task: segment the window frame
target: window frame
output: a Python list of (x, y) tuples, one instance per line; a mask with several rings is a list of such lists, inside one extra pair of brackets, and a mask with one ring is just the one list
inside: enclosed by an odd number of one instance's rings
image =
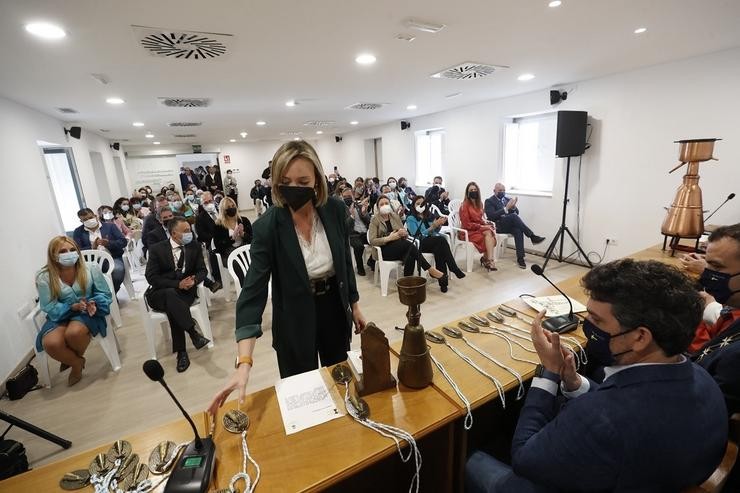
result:
[(544, 197), (552, 197), (554, 192), (555, 184), (555, 172), (558, 158), (555, 154), (555, 148), (553, 147), (552, 169), (553, 173), (552, 183), (549, 190), (541, 190), (534, 187), (519, 187), (515, 184), (508, 184), (506, 161), (506, 139), (507, 125), (518, 122), (516, 120), (531, 119), (537, 119), (554, 118), (555, 128), (557, 128), (557, 111), (549, 110), (551, 111), (545, 111), (514, 115), (509, 116), (504, 119), (501, 129), (501, 145), (500, 149), (501, 167), (501, 175), (507, 187), (507, 191), (514, 192), (518, 195)]
[(431, 170), (431, 145), (430, 148), (430, 159), (428, 164), (430, 171), (430, 176), (428, 181), (422, 181), (419, 171), (419, 164), (418, 160), (419, 150), (419, 137), (424, 135), (429, 136), (436, 134), (441, 136), (440, 147), (440, 163), (439, 176), (445, 176), (443, 171), (446, 152), (446, 130), (441, 127), (437, 128), (433, 128), (421, 130), (414, 132), (414, 155), (415, 177), (414, 181), (416, 187), (432, 187), (434, 177), (438, 174), (432, 171)]

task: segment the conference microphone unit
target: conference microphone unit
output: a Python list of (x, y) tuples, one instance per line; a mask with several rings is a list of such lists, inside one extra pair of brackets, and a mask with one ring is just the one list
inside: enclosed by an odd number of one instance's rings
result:
[(735, 197), (735, 193), (730, 193), (723, 203), (719, 206), (708, 216), (703, 220), (706, 221), (712, 217), (720, 208)]
[(563, 295), (569, 304), (570, 310), (568, 315), (557, 316), (544, 319), (542, 323), (543, 327), (552, 332), (562, 333), (569, 332), (577, 328), (579, 321), (578, 317), (574, 315), (572, 303), (569, 297), (548, 278), (544, 273), (544, 271), (540, 265), (534, 264), (531, 267), (532, 272), (542, 277), (562, 295)]
[(188, 444), (173, 467), (172, 471), (164, 489), (164, 493), (206, 493), (212, 480), (216, 455), (216, 447), (212, 437), (201, 438), (193, 421), (172, 392), (164, 380), (164, 369), (157, 360), (147, 360), (143, 366), (143, 371), (151, 380), (158, 382), (163, 386), (180, 410), (192, 428), (194, 435), (194, 440)]

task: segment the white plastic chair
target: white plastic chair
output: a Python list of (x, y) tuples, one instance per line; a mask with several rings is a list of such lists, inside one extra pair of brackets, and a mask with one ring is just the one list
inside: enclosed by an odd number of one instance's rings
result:
[[(374, 246), (377, 256), (374, 277), (374, 283), (377, 284), (380, 278), (381, 296), (387, 296), (388, 292), (388, 286), (391, 273), (395, 270), (397, 279), (399, 276), (399, 272), (401, 272), (403, 268), (403, 264), (399, 261), (387, 261), (383, 260), (382, 251), (379, 246)], [(369, 230), (367, 235), (369, 243)]]
[[(114, 267), (113, 257), (107, 252), (103, 250), (80, 250), (85, 262), (98, 264), (106, 280), (112, 295), (111, 297), (110, 314), (117, 328), (122, 326), (122, 319), (118, 302), (114, 288), (112, 277), (112, 271)], [(103, 267), (107, 260), (107, 268)]]
[[(453, 212), (452, 211), (448, 217), (448, 223), (450, 227), (452, 242), (452, 252), (454, 257), (458, 248), (463, 248), (466, 256), (466, 272), (470, 273), (473, 269), (473, 258), (477, 253), (477, 249), (473, 243), (469, 241), (468, 231), (462, 228), (461, 222), (458, 211)], [(463, 239), (460, 239), (458, 233), (463, 234)]]
[[(139, 304), (146, 337), (149, 349), (151, 359), (157, 359), (156, 348), (156, 335), (157, 327), (163, 328), (162, 324), (168, 321), (166, 314), (162, 312), (155, 311), (150, 307), (146, 301), (146, 297), (142, 296)], [(207, 346), (210, 350), (214, 347), (213, 336), (206, 303), (201, 304), (201, 300), (205, 300), (207, 290), (201, 282), (197, 289), (198, 296), (190, 308), (191, 317), (196, 321), (204, 336), (210, 340)], [(163, 329), (165, 340), (170, 342), (170, 334), (168, 330)]]
[(237, 275), (235, 267), (238, 266), (245, 277), (251, 262), (250, 251), (250, 245), (246, 244), (234, 249), (230, 254), (227, 260), (227, 265), (228, 271), (233, 281), (237, 298), (242, 289), (242, 285)]
[[(224, 291), (224, 296), (226, 301), (231, 301), (230, 294), (232, 290), (231, 280), (229, 274), (228, 276), (229, 271), (223, 264), (223, 259), (220, 253), (216, 253), (217, 262), (220, 274), (222, 286)], [(215, 246), (212, 239), (212, 247), (215, 251)]]
[[(44, 323), (45, 319), (44, 313), (36, 302), (28, 312), (24, 315), (23, 311), (28, 309), (28, 305), (18, 312), (22, 322), (32, 339), (35, 356), (38, 363), (38, 368), (40, 380), (43, 386), (50, 388), (52, 387), (49, 365), (49, 357), (45, 351), (37, 351), (35, 342), (37, 335)], [(121, 364), (119, 356), (119, 350), (109, 315), (105, 317), (108, 324), (108, 331), (105, 337), (98, 335), (92, 338), (101, 346), (114, 372), (118, 372), (121, 368)]]
[(503, 233), (498, 233), (497, 231), (496, 236), (496, 246), (494, 252), (494, 259), (497, 260), (505, 254), (507, 246), (507, 241), (511, 235)]
[(462, 199), (451, 199), (447, 207), (450, 213), (450, 214), (459, 212), (459, 209), (462, 203)]

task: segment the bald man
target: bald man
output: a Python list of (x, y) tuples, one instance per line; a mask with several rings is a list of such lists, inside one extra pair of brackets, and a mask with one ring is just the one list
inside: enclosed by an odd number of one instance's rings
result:
[(494, 187), (494, 194), (485, 201), (485, 211), (487, 218), (491, 221), (495, 222), (497, 232), (514, 236), (517, 260), (518, 266), (522, 269), (526, 269), (523, 236), (528, 237), (534, 246), (546, 240), (546, 238), (535, 235), (526, 225), (519, 216), (519, 211), (516, 206), (518, 199), (506, 197), (506, 187), (501, 183), (496, 183)]

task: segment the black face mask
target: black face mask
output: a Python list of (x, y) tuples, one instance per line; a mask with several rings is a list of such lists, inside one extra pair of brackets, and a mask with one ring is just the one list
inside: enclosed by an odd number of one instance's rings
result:
[(315, 198), (315, 191), (312, 187), (280, 185), (279, 190), (286, 203), (292, 210), (297, 211), (307, 203)]
[(353, 204), (353, 199), (348, 197), (343, 199), (345, 204), (349, 207), (350, 206)]
[(237, 209), (233, 207), (226, 209), (226, 215), (230, 217), (232, 217), (236, 216), (237, 212)]
[(505, 197), (505, 192), (497, 192), (496, 195), (497, 198), (502, 199)]
[(471, 191), (467, 194), (470, 199), (477, 200), (479, 197), (479, 192), (477, 191)]
[(732, 278), (740, 275), (740, 273), (732, 274), (723, 273), (718, 271), (706, 268), (701, 275), (699, 281), (704, 287), (706, 292), (715, 298), (716, 301), (724, 305), (733, 295), (739, 292), (738, 290), (731, 290), (729, 286), (730, 281)]

